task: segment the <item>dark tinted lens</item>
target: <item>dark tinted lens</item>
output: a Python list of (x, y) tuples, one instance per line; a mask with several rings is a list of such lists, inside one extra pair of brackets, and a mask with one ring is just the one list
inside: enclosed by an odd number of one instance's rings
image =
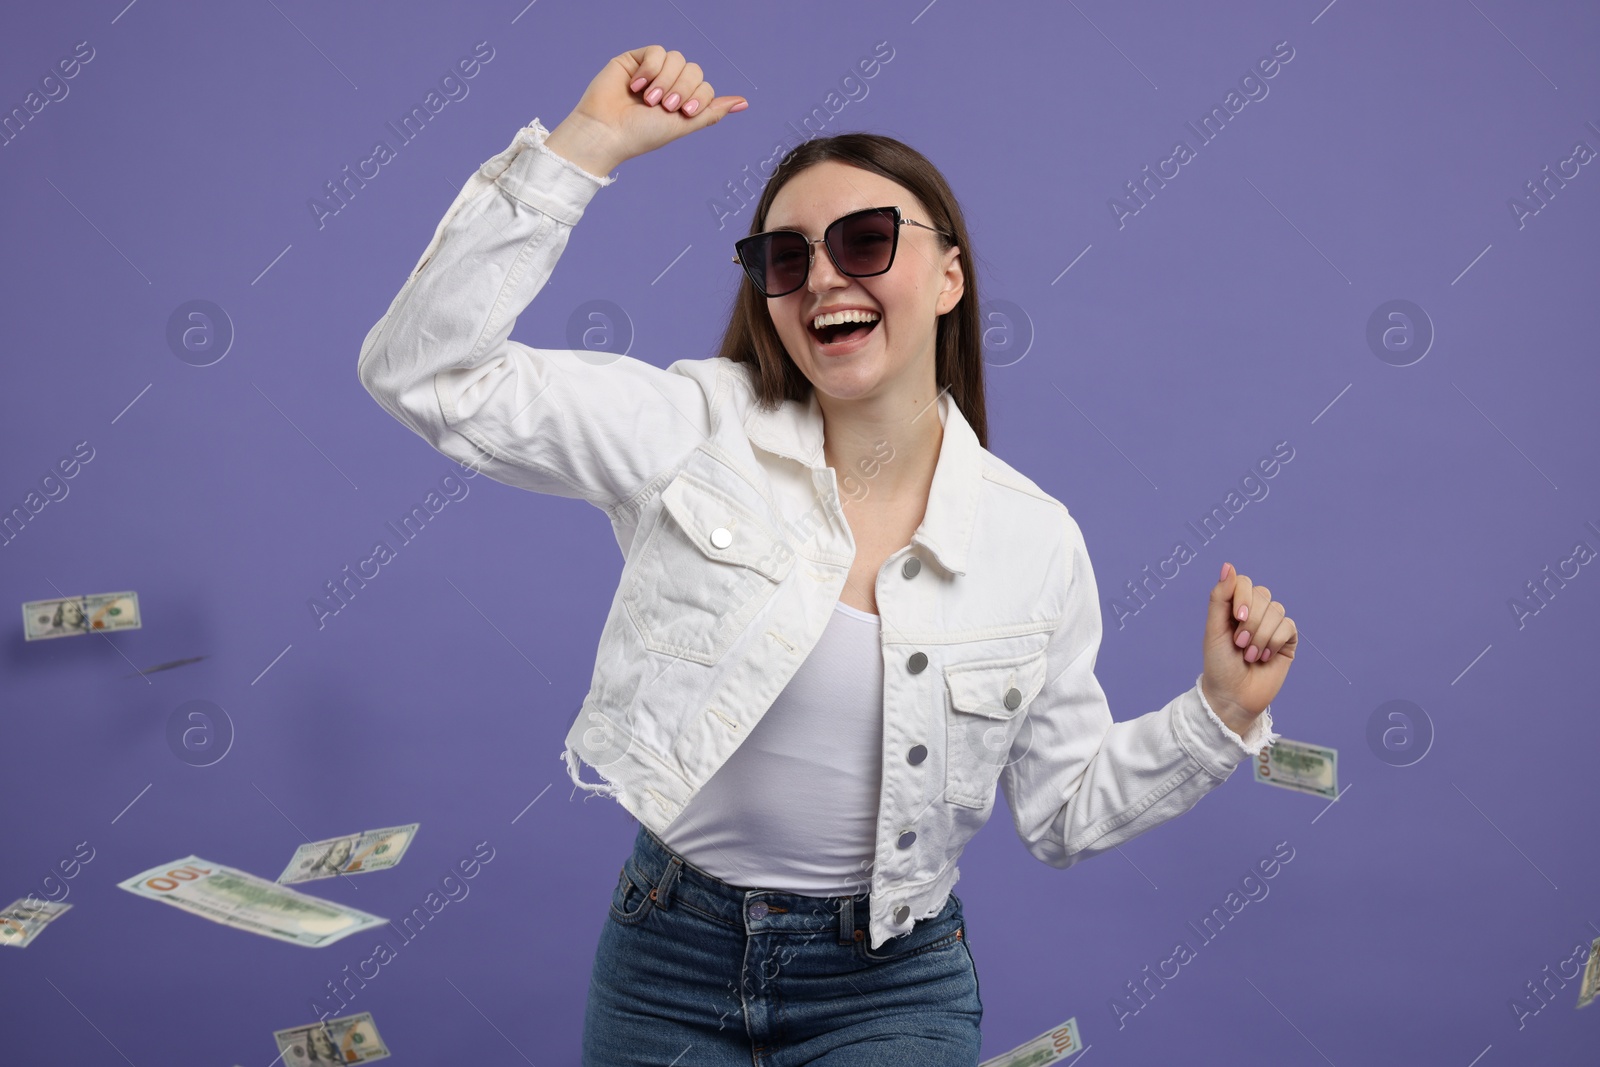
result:
[(842, 217), (831, 225), (825, 235), (826, 242), (841, 270), (851, 276), (866, 276), (882, 273), (889, 267), (896, 234), (894, 215), (890, 210), (875, 209)]
[(794, 233), (779, 232), (774, 234), (757, 236), (740, 246), (741, 259), (752, 280), (764, 295), (780, 295), (799, 287), (804, 278), (808, 264), (808, 247), (805, 241)]

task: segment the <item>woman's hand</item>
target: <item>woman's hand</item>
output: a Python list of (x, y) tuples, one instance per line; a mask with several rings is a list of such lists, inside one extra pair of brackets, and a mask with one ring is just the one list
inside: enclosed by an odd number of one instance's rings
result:
[(682, 53), (651, 44), (613, 57), (589, 84), (578, 104), (546, 140), (547, 147), (594, 173), (606, 173), (622, 162), (655, 149), (689, 133), (714, 125), (730, 112), (749, 106), (742, 96), (716, 96), (698, 64), (687, 62)]
[(1250, 578), (1236, 573), (1230, 563), (1224, 563), (1218, 583), (1211, 589), (1209, 611), (1204, 632), (1202, 690), (1219, 717), (1242, 735), (1275, 697), (1283, 683), (1298, 646), (1297, 626), (1286, 616), (1283, 604), (1273, 599), (1267, 587), (1253, 584)]

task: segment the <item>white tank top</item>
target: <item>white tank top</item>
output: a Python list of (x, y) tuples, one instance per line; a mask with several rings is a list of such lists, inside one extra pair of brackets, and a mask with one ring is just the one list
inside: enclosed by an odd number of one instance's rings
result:
[(869, 891), (882, 774), (883, 672), (879, 617), (839, 603), (820, 640), (758, 724), (661, 836), (663, 842), (698, 868), (732, 885), (814, 896), (858, 895)]

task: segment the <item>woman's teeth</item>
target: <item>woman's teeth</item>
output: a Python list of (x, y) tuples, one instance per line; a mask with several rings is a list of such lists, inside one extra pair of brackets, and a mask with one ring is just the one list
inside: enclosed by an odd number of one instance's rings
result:
[(830, 346), (857, 339), (874, 329), (880, 320), (876, 313), (860, 311), (848, 311), (818, 316), (813, 322), (811, 329), (821, 345)]

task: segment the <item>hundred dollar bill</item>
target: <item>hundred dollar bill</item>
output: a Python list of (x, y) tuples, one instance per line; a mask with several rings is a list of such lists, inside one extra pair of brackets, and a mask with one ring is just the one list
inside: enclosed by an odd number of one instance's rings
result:
[(1268, 783), (1329, 798), (1337, 798), (1337, 751), (1333, 748), (1279, 738), (1273, 745), (1262, 748), (1255, 762), (1255, 781)]
[(1582, 1008), (1593, 1002), (1600, 991), (1600, 937), (1597, 937), (1591, 944), (1579, 996), (1577, 1007)]
[(126, 629), (142, 628), (136, 591), (25, 602), (22, 606), (26, 641)]
[(191, 855), (168, 864), (157, 866), (119, 883), (119, 887), (145, 898), (162, 901), (223, 925), (308, 947), (323, 947), (355, 933), (384, 924), (387, 920), (369, 913), (301, 893), (262, 878)]
[(1084, 1050), (1074, 1017), (1054, 1029), (997, 1057), (985, 1061), (978, 1067), (1045, 1067)]
[(30, 944), (49, 923), (69, 909), (73, 905), (28, 897), (22, 897), (0, 912), (0, 945), (22, 948)]
[(309, 1067), (320, 1064), (357, 1064), (387, 1058), (391, 1055), (377, 1032), (370, 1011), (350, 1016), (328, 1019), (323, 1022), (280, 1030), (274, 1033), (285, 1067)]
[(331, 877), (341, 874), (362, 873), (390, 868), (398, 864), (421, 824), (414, 824), (376, 830), (301, 845), (282, 874), (277, 879), (278, 884), (286, 884)]

